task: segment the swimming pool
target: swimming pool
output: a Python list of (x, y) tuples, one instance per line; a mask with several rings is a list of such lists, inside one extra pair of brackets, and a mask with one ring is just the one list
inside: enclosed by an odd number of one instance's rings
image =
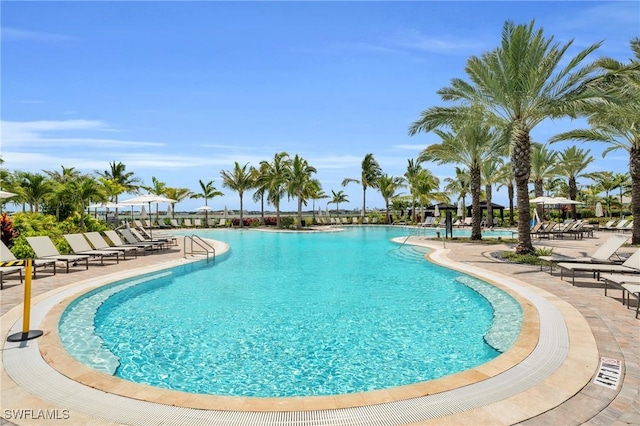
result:
[[(513, 343), (520, 329), (521, 314), (519, 305), (509, 297), (480, 281), (424, 261), (424, 249), (393, 244), (389, 239), (407, 234), (407, 230), (395, 227), (355, 227), (339, 233), (277, 233), (250, 231), (200, 231), (199, 235), (229, 242), (232, 250), (211, 264), (200, 262), (134, 280), (115, 283), (92, 292), (71, 303), (60, 320), (60, 337), (67, 350), (82, 362), (122, 378), (159, 387), (195, 393), (247, 396), (288, 396), (340, 394), (384, 388), (428, 380), (474, 367), (491, 359)], [(496, 328), (494, 318), (502, 318)]]

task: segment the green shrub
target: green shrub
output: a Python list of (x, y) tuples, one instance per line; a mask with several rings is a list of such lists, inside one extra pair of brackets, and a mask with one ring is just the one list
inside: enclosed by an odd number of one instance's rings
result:
[(281, 226), (284, 228), (290, 228), (294, 223), (294, 218), (290, 216), (284, 216), (286, 217), (281, 217)]

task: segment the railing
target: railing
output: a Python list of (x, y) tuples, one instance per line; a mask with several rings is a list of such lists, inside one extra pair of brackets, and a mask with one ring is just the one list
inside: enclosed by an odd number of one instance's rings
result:
[[(183, 242), (183, 249), (185, 259), (188, 255), (186, 254), (193, 255), (197, 253), (202, 253), (206, 254), (207, 262), (209, 262), (209, 255), (212, 255), (214, 261), (215, 259), (215, 249), (213, 246), (197, 235), (193, 235), (189, 236), (185, 236)], [(189, 250), (187, 250), (187, 241), (190, 241)], [(196, 245), (199, 250), (194, 250), (194, 245)]]

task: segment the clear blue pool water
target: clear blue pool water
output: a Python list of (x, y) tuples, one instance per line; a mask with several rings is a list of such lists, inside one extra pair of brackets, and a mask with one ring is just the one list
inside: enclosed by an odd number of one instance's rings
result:
[[(93, 291), (70, 304), (60, 322), (61, 341), (72, 355), (97, 369), (134, 382), (194, 393), (243, 396), (274, 397), (340, 394), (386, 388), (433, 379), (471, 368), (494, 358), (514, 341), (520, 330), (521, 314), (519, 305), (502, 291), (496, 299), (494, 288), (475, 279), (424, 261), (425, 249), (391, 243), (393, 237), (407, 235), (407, 230), (396, 227), (354, 227), (338, 233), (277, 233), (253, 231), (198, 231), (199, 235), (228, 242), (232, 249), (213, 263), (200, 262), (133, 280), (118, 282)], [(501, 327), (493, 327), (500, 344), (488, 344), (496, 303), (500, 304)], [(489, 291), (491, 302), (477, 291), (484, 285)]]

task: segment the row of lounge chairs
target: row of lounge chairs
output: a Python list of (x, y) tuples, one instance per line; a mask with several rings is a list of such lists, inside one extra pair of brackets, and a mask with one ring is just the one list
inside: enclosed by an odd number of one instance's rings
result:
[(636, 318), (640, 317), (640, 249), (636, 249), (626, 260), (617, 251), (628, 239), (626, 235), (616, 234), (607, 239), (592, 255), (584, 257), (571, 257), (554, 255), (550, 256), (538, 256), (542, 261), (550, 264), (550, 273), (553, 273), (554, 263), (560, 270), (560, 276), (562, 280), (566, 276), (571, 276), (572, 285), (575, 286), (576, 273), (584, 272), (591, 273), (596, 280), (604, 282), (604, 292), (606, 297), (608, 287), (613, 286), (622, 289), (622, 302), (629, 307), (630, 303), (630, 297), (634, 296), (637, 300), (636, 309)]
[[(104, 236), (97, 232), (89, 232), (82, 234), (65, 234), (64, 237), (74, 253), (68, 254), (61, 254), (48, 236), (41, 236), (27, 237), (26, 240), (33, 250), (36, 256), (32, 264), (33, 277), (36, 278), (38, 269), (52, 265), (54, 276), (57, 272), (56, 263), (65, 263), (67, 274), (71, 267), (81, 265), (88, 269), (90, 260), (99, 260), (102, 266), (106, 260), (112, 260), (119, 264), (121, 258), (125, 260), (127, 255), (137, 257), (138, 253), (146, 254), (165, 250), (172, 244), (176, 244), (176, 238), (171, 236), (161, 236), (157, 238), (151, 238), (148, 234), (143, 236), (144, 229), (130, 229), (125, 228), (117, 232), (113, 230), (104, 231)], [(0, 289), (3, 288), (4, 275), (19, 273), (21, 283), (27, 261), (17, 259), (4, 243), (0, 243)]]
[(576, 239), (582, 239), (585, 235), (589, 236), (593, 236), (594, 228), (584, 220), (568, 220), (562, 223), (552, 222), (540, 222), (534, 225), (530, 230), (530, 234), (532, 237), (543, 238), (562, 238), (570, 236)]
[(627, 231), (631, 231), (633, 228), (633, 220), (630, 221), (626, 219), (621, 219), (619, 220), (611, 220), (601, 227), (600, 226), (600, 230), (609, 231), (620, 231), (622, 232)]

